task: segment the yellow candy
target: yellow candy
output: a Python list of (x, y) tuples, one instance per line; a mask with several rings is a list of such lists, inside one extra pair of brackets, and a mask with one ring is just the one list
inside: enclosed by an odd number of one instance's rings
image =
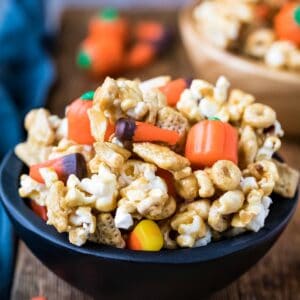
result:
[(159, 251), (163, 246), (163, 237), (159, 227), (158, 226), (154, 221), (148, 220), (141, 220), (136, 226), (130, 234), (128, 241), (128, 245), (129, 249), (135, 250), (146, 251)]

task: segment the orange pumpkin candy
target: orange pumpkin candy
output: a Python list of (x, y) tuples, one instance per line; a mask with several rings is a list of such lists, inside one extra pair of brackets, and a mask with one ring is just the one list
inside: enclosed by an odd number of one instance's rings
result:
[(274, 26), (277, 36), (282, 40), (288, 40), (292, 42), (298, 46), (300, 46), (300, 3), (297, 1), (293, 1), (285, 4), (279, 12), (274, 19)]
[(237, 164), (238, 158), (238, 134), (236, 129), (229, 124), (216, 119), (212, 120), (207, 120), (201, 121), (193, 126), (188, 133), (185, 152), (185, 156), (189, 159), (193, 167), (203, 168), (212, 166), (217, 160), (229, 160)]

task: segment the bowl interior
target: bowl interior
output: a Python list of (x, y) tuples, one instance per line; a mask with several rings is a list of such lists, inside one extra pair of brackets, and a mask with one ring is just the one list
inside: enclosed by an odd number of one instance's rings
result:
[(48, 225), (31, 210), (26, 204), (24, 200), (18, 196), (19, 178), (21, 172), (25, 170), (24, 164), (17, 158), (13, 152), (9, 152), (3, 160), (0, 172), (0, 187), (1, 197), (5, 208), (13, 221), (18, 223), (27, 230), (46, 239), (51, 243), (60, 247), (64, 247), (76, 252), (104, 258), (117, 260), (148, 263), (171, 264), (193, 263), (197, 262), (213, 260), (220, 257), (236, 253), (246, 248), (253, 248), (266, 238), (276, 234), (282, 230), (292, 215), (296, 207), (298, 196), (298, 192), (293, 199), (287, 199), (275, 194), (271, 196), (273, 203), (270, 209), (270, 213), (263, 228), (258, 233), (248, 232), (239, 236), (210, 243), (208, 246), (189, 249), (165, 250), (155, 253), (139, 251), (134, 251), (126, 249), (119, 249), (107, 246), (92, 243), (88, 243), (81, 247), (74, 246), (68, 242), (67, 235), (58, 233), (54, 227)]

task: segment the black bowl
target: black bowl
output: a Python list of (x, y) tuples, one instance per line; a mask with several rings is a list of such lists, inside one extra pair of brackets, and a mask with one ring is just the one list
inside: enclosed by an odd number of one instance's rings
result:
[(229, 239), (214, 242), (204, 247), (190, 249), (166, 250), (154, 253), (146, 252), (137, 252), (89, 243), (82, 247), (77, 247), (69, 243), (66, 234), (60, 234), (51, 226), (47, 225), (26, 206), (25, 201), (18, 196), (19, 177), (24, 168), (24, 164), (11, 152), (3, 160), (0, 177), (0, 186), (2, 201), (13, 223), (16, 232), (31, 250), (47, 267), (69, 283), (97, 298), (106, 299), (178, 299), (186, 297), (190, 299), (200, 298), (229, 284), (256, 263), (272, 246), (288, 223), (296, 207), (298, 195), (291, 199), (285, 199), (277, 195), (272, 195), (273, 203), (264, 228), (257, 233), (248, 233)]

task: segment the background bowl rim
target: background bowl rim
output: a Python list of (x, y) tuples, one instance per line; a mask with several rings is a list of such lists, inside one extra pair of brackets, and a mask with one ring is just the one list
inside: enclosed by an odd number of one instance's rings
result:
[(296, 71), (287, 70), (283, 69), (278, 69), (267, 66), (264, 62), (257, 60), (254, 58), (239, 55), (218, 47), (206, 38), (204, 34), (197, 27), (196, 21), (193, 15), (193, 9), (204, 0), (199, 0), (192, 4), (188, 5), (181, 10), (179, 14), (179, 27), (182, 34), (182, 26), (188, 26), (193, 32), (193, 33), (198, 39), (202, 49), (217, 61), (221, 61), (227, 65), (234, 66), (234, 69), (251, 71), (262, 77), (267, 78), (271, 80), (290, 83), (296, 84), (300, 84), (300, 73)]
[[(46, 224), (40, 217), (36, 216), (30, 208), (26, 205), (24, 200), (18, 196), (18, 187), (14, 187), (16, 183), (19, 183), (19, 176), (24, 167), (24, 163), (16, 157), (13, 151), (9, 151), (4, 158), (1, 164), (0, 171), (0, 195), (3, 204), (10, 217), (22, 227), (53, 245), (80, 254), (89, 255), (101, 259), (150, 264), (169, 264), (167, 265), (198, 263), (212, 261), (226, 256), (230, 256), (244, 250), (254, 248), (266, 240), (271, 239), (282, 231), (292, 216), (296, 209), (298, 200), (298, 188), (295, 196), (289, 200), (277, 195), (275, 197), (285, 201), (285, 212), (282, 212), (282, 219), (274, 221), (267, 220), (265, 227), (255, 233), (247, 233), (231, 238), (211, 243), (206, 246), (188, 249), (165, 250), (157, 252), (135, 251), (127, 249), (122, 249), (90, 243), (82, 247), (78, 247), (69, 243), (66, 234), (58, 233), (53, 227)], [(5, 185), (5, 181), (10, 179), (14, 180), (11, 186)], [(269, 218), (272, 213), (272, 207), (271, 205), (270, 212)], [(13, 197), (13, 201), (9, 200)]]

